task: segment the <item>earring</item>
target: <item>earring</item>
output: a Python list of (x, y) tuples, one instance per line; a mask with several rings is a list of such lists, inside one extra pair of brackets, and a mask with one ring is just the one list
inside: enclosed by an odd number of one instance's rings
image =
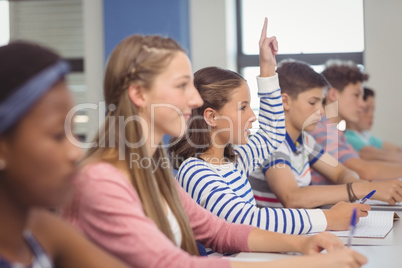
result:
[(6, 167), (6, 162), (2, 159), (0, 159), (0, 170), (4, 170)]

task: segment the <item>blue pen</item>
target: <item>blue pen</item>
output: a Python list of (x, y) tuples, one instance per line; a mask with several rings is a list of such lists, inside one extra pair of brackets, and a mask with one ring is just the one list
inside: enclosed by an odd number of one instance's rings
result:
[(352, 246), (351, 245), (352, 240), (354, 232), (356, 226), (357, 216), (357, 208), (354, 208), (352, 216), (349, 230), (348, 247)]
[(362, 200), (361, 198), (360, 204), (363, 204), (375, 194), (376, 190), (371, 191), (369, 194), (367, 194)]

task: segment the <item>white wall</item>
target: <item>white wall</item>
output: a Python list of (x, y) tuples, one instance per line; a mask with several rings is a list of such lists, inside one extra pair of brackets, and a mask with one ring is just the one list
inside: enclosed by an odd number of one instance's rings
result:
[[(384, 1), (374, 0), (364, 0), (365, 24), (365, 51), (364, 56), (366, 69), (371, 76), (367, 85), (376, 90), (377, 98), (377, 106), (375, 123), (372, 132), (387, 141), (402, 145), (402, 42), (402, 0), (388, 0)], [(235, 26), (234, 18), (230, 18), (230, 13), (234, 15), (234, 0), (190, 0), (191, 42), (192, 62), (195, 70), (204, 67), (214, 65), (235, 70), (236, 44)]]
[(376, 92), (376, 116), (373, 129), (373, 133), (381, 137), (385, 140), (402, 145), (402, 67), (402, 1), (398, 0), (388, 0), (384, 1), (372, 0), (365, 0), (365, 51), (364, 58), (367, 71), (370, 75), (367, 85), (373, 88)]
[(191, 58), (194, 71), (204, 67), (215, 66), (236, 70), (236, 39), (235, 0), (190, 0), (190, 26)]

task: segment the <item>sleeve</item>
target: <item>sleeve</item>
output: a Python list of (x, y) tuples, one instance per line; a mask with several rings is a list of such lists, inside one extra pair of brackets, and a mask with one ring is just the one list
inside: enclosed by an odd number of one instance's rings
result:
[(311, 167), (315, 164), (317, 160), (321, 158), (321, 157), (324, 153), (324, 149), (319, 145), (313, 137), (307, 133), (304, 133), (305, 137), (305, 143), (304, 143), (306, 151), (308, 152), (308, 158), (310, 167)]
[(357, 158), (359, 157), (357, 153), (353, 148), (347, 141), (344, 132), (338, 131), (335, 124), (328, 124), (321, 122), (316, 125), (314, 130), (309, 133), (314, 137), (314, 138), (324, 149), (328, 153), (336, 159), (343, 164), (348, 160), (352, 158)]
[(383, 141), (379, 138), (372, 135), (371, 134), (370, 141), (370, 145), (371, 145), (379, 149), (382, 149), (383, 145)]
[(188, 217), (195, 236), (197, 241), (199, 241), (205, 246), (214, 250), (214, 251), (223, 253), (230, 252), (249, 252), (248, 243), (248, 237), (250, 233), (255, 227), (245, 225), (230, 223), (216, 216), (209, 211), (198, 205), (180, 185), (176, 182), (176, 183), (180, 199)]
[[(291, 164), (291, 160), (289, 155), (289, 151), (286, 146), (284, 142), (283, 142), (276, 151), (273, 152), (271, 156), (262, 164), (262, 174), (265, 174), (268, 169), (273, 166), (280, 164), (284, 164), (290, 166), (288, 167), (292, 167)], [(265, 178), (264, 176), (264, 180), (265, 182)]]
[(365, 146), (368, 145), (352, 131), (346, 131), (345, 134), (347, 141), (353, 148), (354, 150), (358, 152), (359, 151)]
[(244, 176), (248, 177), (251, 172), (265, 160), (276, 150), (285, 138), (285, 121), (280, 88), (279, 86), (278, 75), (271, 77), (257, 77), (258, 91), (258, 95), (260, 98), (260, 107), (258, 119), (260, 128), (257, 133), (249, 137), (249, 142), (245, 145), (237, 146), (235, 149), (238, 155), (238, 159), (236, 168), (243, 171), (245, 174)]
[[(271, 231), (290, 234), (303, 234), (311, 232), (321, 232), (326, 229), (327, 223), (324, 213), (319, 209), (313, 209), (309, 210), (301, 209), (276, 209), (265, 207), (260, 209), (254, 204), (237, 195), (220, 176), (200, 160), (194, 159), (195, 160), (184, 162), (181, 166), (177, 177), (180, 184), (184, 189), (199, 204), (203, 207), (219, 217), (231, 222), (249, 225)], [(247, 179), (244, 177), (244, 184), (247, 184)]]
[(102, 174), (97, 173), (98, 177), (91, 179), (87, 178), (86, 183), (81, 185), (79, 201), (79, 222), (80, 228), (88, 237), (107, 251), (124, 261), (132, 267), (142, 267), (146, 268), (153, 267), (181, 267), (185, 268), (192, 267), (230, 267), (230, 261), (222, 259), (215, 259), (192, 256), (175, 245), (159, 230), (155, 223), (144, 214), (139, 197), (134, 190), (125, 177), (116, 178), (116, 174), (112, 174), (105, 172)]

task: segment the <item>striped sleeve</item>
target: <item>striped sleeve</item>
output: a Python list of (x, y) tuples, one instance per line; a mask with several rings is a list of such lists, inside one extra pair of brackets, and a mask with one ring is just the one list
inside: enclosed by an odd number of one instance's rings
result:
[(236, 168), (243, 171), (246, 177), (261, 163), (265, 160), (277, 149), (284, 139), (286, 134), (283, 108), (280, 88), (279, 87), (278, 75), (270, 77), (257, 77), (258, 91), (258, 95), (260, 99), (260, 107), (258, 119), (260, 129), (253, 135), (249, 137), (249, 142), (245, 145), (237, 146), (235, 149), (238, 155), (238, 160)]
[[(319, 209), (275, 209), (266, 207), (262, 208), (257, 207), (255, 203), (247, 200), (243, 197), (235, 193), (229, 186), (233, 181), (228, 182), (212, 169), (203, 161), (193, 158), (185, 161), (180, 167), (177, 177), (179, 183), (191, 196), (197, 203), (217, 216), (230, 222), (250, 225), (266, 230), (289, 234), (305, 234), (311, 232), (321, 232), (325, 230), (327, 225), (326, 219), (324, 213)], [(243, 180), (238, 171), (239, 177), (233, 180)], [(244, 184), (248, 180), (244, 177)]]

